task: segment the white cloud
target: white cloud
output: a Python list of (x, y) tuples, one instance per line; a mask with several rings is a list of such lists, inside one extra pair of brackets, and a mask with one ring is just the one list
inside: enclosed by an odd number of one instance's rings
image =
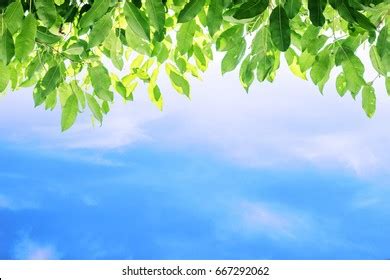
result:
[(29, 238), (25, 237), (19, 241), (16, 245), (14, 249), (14, 258), (21, 260), (42, 260), (59, 259), (58, 253), (56, 249), (53, 245), (47, 244), (40, 244), (34, 241)]
[(39, 208), (39, 206), (36, 202), (30, 201), (24, 199), (19, 197), (17, 201), (5, 195), (0, 194), (0, 209), (5, 209), (15, 211), (29, 209), (35, 209)]
[(173, 92), (167, 80), (161, 80), (165, 103), (165, 111), (161, 113), (151, 105), (143, 88), (136, 93), (136, 102), (125, 104), (118, 101), (112, 108), (102, 127), (92, 128), (87, 113), (72, 130), (62, 135), (59, 131), (59, 112), (45, 112), (40, 109), (33, 109), (31, 97), (26, 91), (9, 95), (0, 102), (0, 128), (2, 137), (16, 143), (32, 142), (36, 145), (51, 149), (73, 149), (88, 148), (96, 150), (113, 149), (120, 149), (139, 143), (145, 143), (170, 149), (199, 150), (214, 154), (242, 165), (256, 167), (307, 164), (349, 169), (361, 176), (380, 170), (387, 170), (390, 165), (390, 158), (387, 154), (387, 144), (390, 139), (390, 126), (385, 125), (390, 117), (390, 102), (382, 85), (378, 85), (378, 111), (375, 117), (370, 120), (365, 116), (359, 103), (348, 96), (342, 99), (337, 96), (332, 81), (325, 91), (325, 96), (321, 96), (316, 88), (309, 82), (301, 81), (294, 77), (284, 67), (273, 84), (255, 84), (247, 95), (239, 83), (236, 72), (221, 77), (216, 61), (213, 68), (204, 75), (204, 81), (193, 81), (192, 100), (189, 101), (184, 97)]
[(271, 239), (286, 240), (296, 240), (303, 239), (303, 236), (307, 236), (313, 231), (313, 225), (310, 219), (302, 213), (297, 213), (291, 209), (288, 209), (279, 205), (271, 204), (258, 201), (239, 200), (231, 204), (224, 219), (219, 223), (218, 234), (225, 237), (240, 235), (250, 238), (257, 238), (260, 236), (264, 236)]

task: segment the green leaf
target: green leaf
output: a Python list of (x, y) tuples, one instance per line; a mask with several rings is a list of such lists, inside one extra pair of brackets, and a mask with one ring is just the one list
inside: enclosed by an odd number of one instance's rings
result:
[(265, 26), (259, 30), (256, 34), (254, 40), (253, 38), (251, 49), (251, 53), (254, 55), (264, 56), (267, 54), (268, 50), (272, 49), (273, 47), (268, 26)]
[(44, 23), (45, 26), (49, 28), (56, 22), (57, 16), (57, 12), (53, 0), (36, 0), (34, 1), (38, 16), (40, 20)]
[(159, 70), (157, 67), (153, 72), (151, 76), (150, 82), (148, 88), (149, 97), (152, 102), (157, 106), (157, 108), (161, 111), (163, 107), (163, 100), (162, 95), (160, 89), (156, 83), (159, 71)]
[(340, 73), (337, 78), (336, 81), (336, 89), (338, 93), (341, 97), (343, 97), (347, 91), (347, 84), (344, 73)]
[(110, 31), (112, 27), (112, 19), (110, 14), (107, 14), (104, 16), (96, 22), (93, 27), (91, 32), (89, 36), (89, 47), (92, 48), (101, 44), (106, 38), (110, 32)]
[(305, 72), (312, 67), (312, 66), (315, 61), (316, 56), (312, 54), (307, 51), (304, 51), (301, 55), (298, 60), (298, 63), (302, 72)]
[(187, 96), (188, 97), (190, 97), (190, 87), (188, 82), (183, 75), (179, 74), (172, 65), (168, 64), (166, 64), (166, 72), (167, 72), (170, 79), (172, 85), (178, 92)]
[(96, 65), (98, 66), (88, 68), (88, 72), (91, 80), (92, 85), (95, 91), (95, 93), (100, 99), (108, 101), (112, 101), (113, 99), (113, 95), (110, 91), (109, 89), (111, 85), (111, 79), (109, 75), (108, 71), (102, 64)]
[(72, 80), (74, 81), (70, 82), (70, 86), (72, 90), (72, 91), (76, 96), (80, 104), (82, 109), (85, 109), (86, 105), (86, 100), (84, 92), (82, 90), (78, 84), (76, 80)]
[(63, 106), (61, 121), (61, 126), (62, 132), (63, 132), (71, 127), (74, 123), (77, 117), (78, 113), (78, 103), (77, 98), (75, 94), (72, 94), (67, 100), (64, 107)]
[(222, 13), (223, 15), (223, 8), (224, 0), (212, 0), (214, 1), (210, 1), (210, 2), (207, 14), (207, 24), (208, 30), (211, 36), (213, 36), (220, 28), (222, 24), (223, 20)]
[(269, 76), (273, 69), (273, 67), (275, 63), (275, 58), (274, 56), (269, 54), (270, 55), (260, 56), (260, 58), (257, 65), (257, 78), (259, 82), (262, 82)]
[(383, 26), (383, 27), (380, 32), (377, 41), (377, 50), (380, 57), (384, 57), (385, 54), (389, 52), (390, 48), (390, 25), (386, 24), (388, 25)]
[(8, 5), (4, 15), (5, 22), (7, 25), (8, 30), (13, 34), (14, 34), (21, 28), (23, 21), (24, 13), (22, 5), (20, 1), (21, 0), (18, 0)]
[(36, 37), (36, 41), (47, 44), (51, 45), (57, 43), (62, 40), (62, 37), (54, 34), (49, 31), (48, 28), (41, 26), (40, 25), (37, 29)]
[(0, 37), (0, 60), (4, 62), (4, 63), (8, 65), (13, 57), (15, 53), (14, 43), (13, 40), (12, 35), (7, 29)]
[(143, 39), (136, 34), (134, 33), (132, 29), (128, 27), (125, 32), (126, 40), (126, 41), (128, 44), (128, 46), (139, 53), (146, 55), (151, 55), (151, 48), (149, 42)]
[(385, 85), (387, 92), (388, 95), (390, 95), (390, 77), (386, 77), (385, 80)]
[(222, 33), (220, 35), (217, 39), (216, 44), (216, 49), (219, 51), (226, 51), (237, 46), (237, 45), (241, 43), (243, 35), (244, 30), (244, 26), (242, 25), (236, 25), (226, 30)]
[(184, 7), (180, 12), (178, 16), (178, 23), (184, 23), (189, 21), (193, 19), (202, 9), (205, 4), (205, 0), (190, 0)]
[(103, 118), (103, 116), (101, 108), (96, 100), (92, 95), (88, 94), (85, 94), (88, 106), (91, 111), (93, 115), (100, 123), (101, 125)]
[(298, 13), (300, 9), (302, 6), (302, 0), (286, 0), (284, 7), (286, 11), (287, 16), (291, 19), (295, 17)]
[(235, 18), (240, 20), (243, 19), (250, 19), (262, 14), (267, 8), (269, 4), (269, 0), (249, 0), (240, 5), (240, 6), (236, 11), (233, 16)]
[(45, 110), (54, 110), (55, 107), (57, 103), (57, 93), (58, 92), (54, 91), (53, 92), (46, 96), (45, 103)]
[(44, 94), (46, 95), (50, 93), (57, 88), (62, 81), (63, 79), (61, 65), (55, 65), (49, 69), (45, 75), (42, 80), (41, 86), (42, 86), (44, 90)]
[(382, 63), (381, 58), (378, 53), (375, 45), (373, 45), (370, 50), (370, 58), (373, 66), (378, 73), (382, 75), (386, 75), (386, 72)]
[(4, 62), (0, 60), (0, 93), (4, 91), (7, 87), (9, 82), (10, 76), (9, 71), (7, 67)]
[(35, 45), (35, 40), (37, 29), (37, 22), (33, 15), (31, 14), (30, 14), (24, 19), (23, 24), (21, 30), (15, 41), (15, 55), (18, 60), (21, 61), (25, 60), (33, 50)]
[(194, 34), (195, 34), (196, 24), (194, 20), (192, 20), (181, 25), (176, 37), (177, 41), (177, 50), (182, 54), (184, 54), (188, 52), (192, 46)]
[(330, 53), (328, 49), (325, 49), (325, 50), (318, 54), (318, 55), (310, 73), (312, 79), (314, 83), (320, 87), (320, 88), (321, 93), (325, 84), (329, 79), (330, 72), (332, 68), (332, 64), (331, 57)]
[(79, 24), (80, 28), (86, 28), (92, 25), (98, 20), (105, 15), (109, 7), (110, 1), (106, 0), (95, 0), (92, 5), (92, 6), (81, 18)]
[(338, 51), (338, 56), (341, 57), (341, 64), (344, 72), (348, 90), (352, 93), (354, 98), (359, 92), (361, 88), (365, 83), (363, 78), (364, 70), (364, 66), (359, 58), (349, 49), (340, 47)]
[(147, 14), (149, 18), (150, 22), (150, 23), (156, 30), (159, 34), (163, 33), (164, 28), (165, 24), (165, 9), (163, 4), (161, 0), (146, 0), (145, 5)]
[(362, 106), (366, 114), (369, 118), (372, 118), (376, 110), (376, 97), (374, 88), (370, 85), (367, 85), (363, 87), (362, 94)]
[(289, 24), (289, 19), (287, 16), (286, 12), (283, 7), (279, 6), (274, 8), (271, 14), (270, 19), (270, 24), (269, 26), (272, 40), (274, 44), (277, 49), (284, 52), (289, 48), (291, 41), (291, 32)]
[(310, 19), (314, 26), (323, 26), (325, 22), (325, 19), (324, 14), (323, 14), (327, 4), (327, 0), (308, 0), (308, 7), (310, 15)]
[(239, 76), (240, 74), (240, 81), (243, 86), (248, 93), (249, 88), (253, 82), (254, 80), (254, 69), (256, 68), (256, 64), (251, 60), (251, 56), (249, 54), (244, 60), (241, 65), (240, 71)]
[(143, 39), (149, 41), (150, 39), (150, 28), (148, 22), (140, 11), (134, 4), (130, 2), (126, 2), (125, 6), (124, 7), (124, 13), (128, 24), (128, 28), (130, 28), (135, 34), (139, 36)]
[(245, 39), (241, 39), (241, 42), (235, 47), (228, 50), (223, 59), (221, 64), (221, 68), (222, 74), (232, 71), (237, 67), (243, 57), (245, 53), (246, 45)]

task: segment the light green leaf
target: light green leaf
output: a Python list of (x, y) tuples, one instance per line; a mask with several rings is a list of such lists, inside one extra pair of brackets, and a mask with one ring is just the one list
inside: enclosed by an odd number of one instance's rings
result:
[(178, 23), (184, 23), (189, 21), (193, 19), (202, 9), (205, 4), (205, 0), (190, 0), (180, 12), (178, 16)]
[(196, 24), (194, 20), (192, 20), (181, 25), (176, 37), (177, 41), (177, 50), (182, 54), (184, 54), (188, 52), (192, 46), (194, 34), (195, 34)]
[(21, 27), (22, 26), (24, 13), (22, 5), (20, 1), (21, 0), (18, 0), (8, 5), (4, 15), (5, 22), (7, 25), (8, 30), (13, 34), (15, 34)]
[(13, 40), (12, 35), (7, 29), (0, 38), (0, 60), (4, 62), (5, 64), (9, 64), (15, 53), (14, 44)]
[(142, 15), (140, 11), (133, 3), (129, 2), (126, 2), (124, 9), (125, 16), (128, 24), (128, 28), (130, 28), (135, 34), (139, 36), (143, 39), (149, 41), (150, 39), (150, 30), (149, 25), (143, 14)]
[(389, 52), (390, 48), (390, 25), (388, 24), (384, 26), (383, 27), (379, 34), (377, 42), (377, 50), (380, 57), (384, 57), (385, 54)]
[(10, 76), (9, 71), (7, 67), (4, 62), (0, 60), (0, 93), (4, 91), (7, 87), (9, 82)]
[(61, 71), (61, 66), (59, 65), (55, 65), (49, 69), (45, 75), (42, 80), (41, 86), (42, 86), (44, 90), (44, 94), (46, 95), (50, 93), (57, 88), (60, 83), (62, 82), (63, 78)]
[(232, 71), (235, 69), (243, 57), (245, 53), (246, 45), (246, 43), (244, 39), (242, 39), (240, 44), (233, 48), (228, 50), (223, 59), (221, 64), (221, 68), (222, 74)]
[(15, 52), (16, 58), (20, 61), (22, 61), (26, 59), (33, 50), (35, 45), (35, 40), (37, 29), (37, 24), (36, 20), (32, 14), (30, 14), (24, 19), (23, 24), (21, 30), (15, 41)]
[(167, 72), (170, 79), (172, 85), (178, 92), (187, 96), (188, 97), (190, 97), (190, 87), (188, 82), (183, 75), (179, 74), (172, 65), (168, 64), (166, 64), (166, 72)]
[(98, 66), (88, 68), (88, 72), (91, 80), (92, 85), (95, 91), (95, 93), (100, 99), (108, 101), (112, 101), (113, 99), (113, 94), (109, 89), (111, 85), (111, 79), (107, 70), (102, 64), (96, 65)]
[(79, 24), (80, 28), (86, 28), (92, 25), (98, 20), (105, 15), (109, 7), (110, 1), (106, 0), (95, 0), (92, 5), (92, 6), (81, 18)]
[(100, 106), (96, 100), (92, 95), (88, 94), (85, 94), (88, 106), (92, 113), (96, 120), (97, 119), (100, 123), (101, 125), (103, 118), (103, 116), (102, 111)]
[(388, 95), (390, 95), (390, 77), (386, 77), (385, 80), (385, 85), (387, 92)]
[(35, 0), (34, 3), (37, 10), (37, 12), (39, 19), (43, 22), (46, 27), (50, 28), (55, 22), (57, 18), (57, 13), (53, 0)]
[(344, 73), (340, 73), (337, 78), (336, 81), (336, 89), (339, 95), (342, 97), (344, 96), (348, 89), (347, 86), (347, 84)]
[[(329, 79), (329, 75), (332, 67), (329, 49), (328, 51), (327, 49), (318, 54), (318, 55), (312, 67), (310, 74), (313, 81), (315, 85), (323, 86), (328, 79)], [(322, 93), (322, 88), (320, 88), (320, 89)]]
[(147, 14), (150, 20), (151, 25), (154, 27), (159, 34), (163, 33), (164, 28), (165, 24), (165, 9), (163, 4), (161, 0), (146, 0), (145, 5)]
[(220, 35), (217, 39), (216, 44), (216, 49), (219, 51), (226, 51), (237, 46), (237, 45), (241, 43), (243, 35), (244, 30), (244, 26), (242, 25), (236, 25), (226, 30), (222, 33)]
[(289, 19), (283, 7), (279, 6), (272, 11), (270, 18), (270, 24), (269, 26), (272, 40), (276, 48), (281, 51), (285, 51), (289, 48), (291, 41), (291, 32), (289, 24)]
[(107, 14), (104, 16), (96, 22), (93, 27), (91, 32), (89, 36), (89, 47), (92, 48), (101, 44), (106, 38), (110, 32), (110, 31), (112, 27), (112, 21), (111, 14)]
[(74, 123), (77, 117), (78, 113), (78, 103), (77, 98), (75, 94), (71, 94), (73, 95), (69, 96), (62, 111), (61, 123), (61, 127), (62, 131), (63, 132), (71, 127)]
[(373, 45), (370, 49), (370, 56), (371, 62), (373, 66), (378, 73), (382, 75), (386, 75), (386, 73), (380, 57), (377, 51), (377, 49), (375, 45)]
[(39, 42), (51, 45), (57, 43), (62, 40), (62, 37), (54, 34), (49, 31), (48, 28), (41, 26), (40, 25), (37, 29), (36, 37), (36, 41)]
[(363, 78), (364, 70), (364, 66), (361, 61), (353, 52), (348, 49), (340, 48), (338, 52), (342, 62), (341, 63), (344, 72), (348, 90), (352, 93), (354, 98), (359, 92), (361, 88), (365, 83)]
[(86, 101), (85, 94), (82, 90), (78, 84), (76, 80), (74, 80), (70, 82), (70, 86), (72, 90), (72, 91), (76, 96), (80, 104), (82, 109), (85, 109), (86, 105)]
[(256, 68), (256, 64), (251, 60), (251, 56), (249, 54), (244, 60), (241, 65), (240, 70), (240, 74), (239, 72), (240, 77), (240, 81), (243, 86), (247, 92), (249, 91), (249, 87), (250, 87), (254, 80), (254, 69)]
[(269, 75), (272, 71), (275, 62), (275, 58), (273, 55), (269, 54), (270, 55), (260, 56), (260, 58), (257, 65), (257, 78), (259, 82), (263, 82)]
[(366, 85), (363, 87), (362, 94), (362, 106), (366, 114), (369, 118), (372, 118), (376, 110), (376, 97), (374, 88), (370, 85)]
[(151, 53), (151, 48), (149, 42), (143, 39), (136, 34), (134, 33), (132, 29), (128, 27), (125, 32), (126, 40), (126, 41), (130, 48), (131, 48), (141, 54), (148, 55), (152, 54)]
[(54, 110), (55, 107), (57, 103), (57, 93), (58, 92), (54, 91), (47, 95), (45, 101), (45, 110)]

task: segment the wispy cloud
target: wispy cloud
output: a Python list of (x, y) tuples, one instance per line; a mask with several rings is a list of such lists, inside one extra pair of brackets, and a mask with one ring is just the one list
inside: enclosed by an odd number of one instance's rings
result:
[(29, 201), (19, 197), (17, 197), (17, 200), (8, 196), (0, 194), (0, 209), (5, 209), (15, 211), (29, 209), (37, 209), (39, 208), (39, 204), (37, 202), (33, 201)]
[(41, 244), (34, 241), (27, 237), (24, 237), (17, 243), (14, 249), (14, 258), (22, 260), (42, 260), (59, 259), (59, 255), (56, 249), (53, 245), (47, 244)]
[(253, 238), (265, 237), (278, 240), (292, 240), (307, 235), (314, 230), (314, 226), (309, 218), (303, 213), (298, 213), (297, 211), (278, 205), (256, 201), (251, 201), (244, 199), (242, 199), (230, 205), (230, 210), (226, 212), (227, 215), (223, 221), (219, 228), (223, 235), (236, 235)]

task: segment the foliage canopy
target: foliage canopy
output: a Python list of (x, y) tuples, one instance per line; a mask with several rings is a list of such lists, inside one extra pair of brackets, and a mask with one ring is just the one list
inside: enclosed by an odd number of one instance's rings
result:
[(35, 104), (53, 110), (58, 103), (62, 110), (61, 130), (69, 129), (74, 123), (78, 114), (88, 107), (94, 119), (101, 123), (104, 115), (108, 113), (116, 92), (126, 101), (133, 100), (133, 92), (140, 82), (146, 83), (151, 101), (161, 110), (163, 105), (163, 97), (157, 82), (160, 72), (165, 72), (175, 90), (190, 98), (189, 76), (200, 78), (200, 73), (206, 70), (215, 50), (224, 54), (221, 66), (222, 73), (230, 72), (239, 67), (239, 78), (247, 92), (254, 80), (272, 82), (280, 65), (280, 60), (283, 55), (292, 72), (302, 79), (310, 79), (322, 92), (334, 69), (338, 69), (336, 84), (337, 92), (343, 97), (348, 91), (354, 98), (361, 92), (363, 109), (369, 117), (373, 116), (376, 106), (376, 96), (373, 81), (365, 78), (365, 67), (356, 51), (364, 46), (378, 75), (385, 78), (388, 94), (390, 89), (390, 0), (131, 0), (6, 0), (0, 2), (0, 93), (10, 87), (14, 90), (21, 87), (34, 87), (33, 96)]

